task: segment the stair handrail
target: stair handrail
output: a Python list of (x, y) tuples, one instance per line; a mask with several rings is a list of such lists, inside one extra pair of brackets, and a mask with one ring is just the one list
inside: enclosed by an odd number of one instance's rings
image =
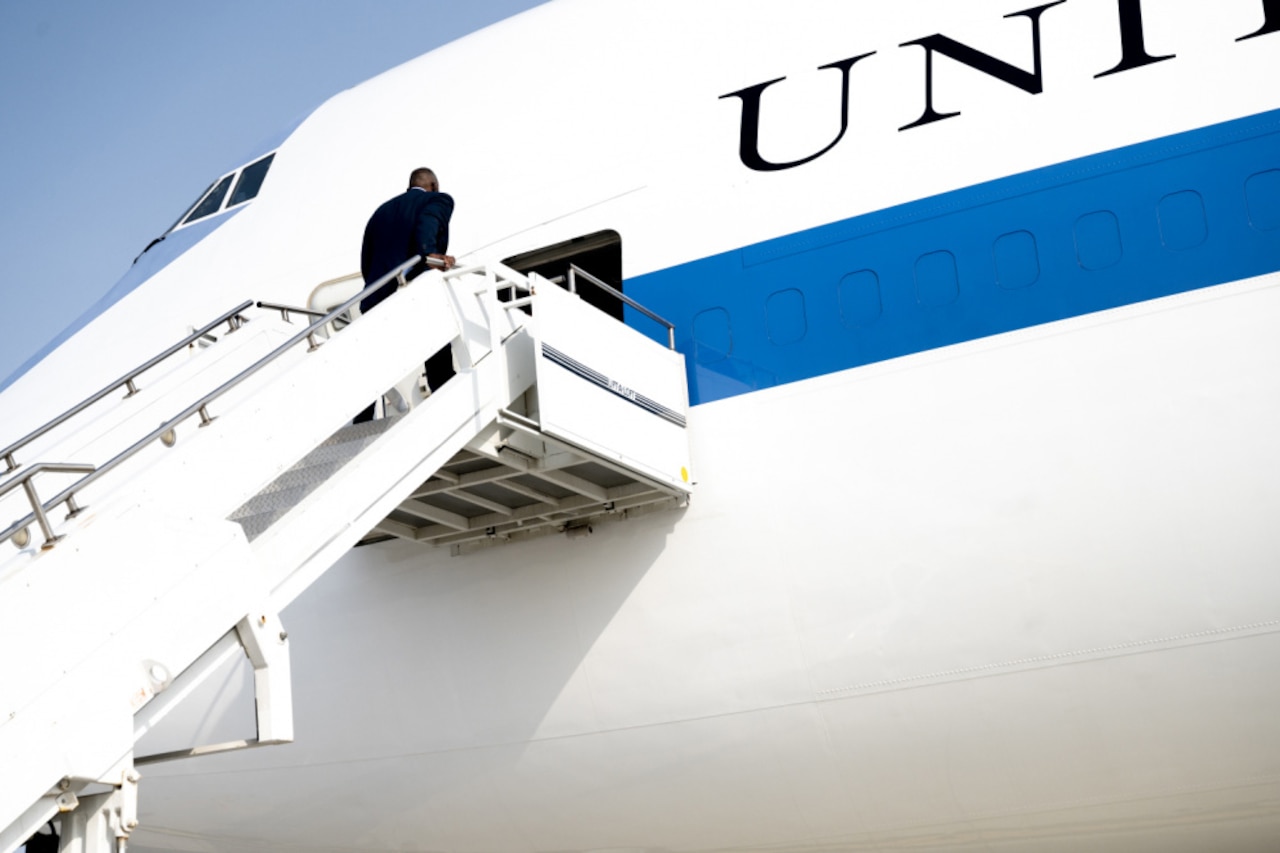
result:
[(245, 319), (240, 314), (253, 305), (252, 301), (246, 301), (200, 329), (194, 331), (177, 343), (130, 371), (27, 435), (0, 451), (0, 459), (4, 460), (6, 467), (5, 474), (13, 472), (22, 465), (13, 457), (15, 453), (121, 387), (128, 387), (126, 399), (140, 392), (134, 381), (143, 373), (206, 335), (213, 329), (225, 322), (229, 323), (228, 334), (237, 330)]
[(310, 317), (320, 317), (325, 316), (325, 312), (302, 307), (286, 305), (281, 303), (276, 303), (257, 301), (256, 307), (268, 310), (280, 311), (282, 321), (291, 323), (290, 314), (294, 313)]
[[(208, 405), (253, 376), (303, 340), (310, 342), (309, 352), (318, 349), (322, 344), (314, 338), (317, 332), (336, 317), (349, 309), (369, 294), (401, 276), (424, 259), (419, 255), (415, 255), (281, 344), (275, 349), (153, 430), (117, 455), (47, 501), (39, 502), (30, 479), (35, 474), (15, 479), (26, 482), (28, 499), (33, 503), (33, 511), (0, 534), (0, 545), (26, 529), (44, 513), (65, 502), (76, 513), (86, 508), (75, 504), (75, 495), (107, 474), (157, 439), (171, 447), (176, 441), (176, 427), (194, 414), (200, 414), (200, 428), (209, 425), (216, 418), (208, 413)], [(58, 537), (51, 537), (49, 530), (41, 550), (48, 550), (57, 543)], [(440, 263), (436, 259), (428, 258), (426, 262), (434, 267)], [(251, 300), (240, 308), (251, 306)]]

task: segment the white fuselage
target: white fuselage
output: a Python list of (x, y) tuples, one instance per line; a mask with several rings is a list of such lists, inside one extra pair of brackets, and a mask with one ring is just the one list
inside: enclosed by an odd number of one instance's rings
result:
[[(924, 109), (924, 48), (904, 43), (938, 33), (1030, 70), (1032, 25), (1015, 3), (629, 3), (564, 2), (549, 4), (402, 66), (330, 100), (281, 145), (261, 197), (158, 272), (3, 393), (6, 427), (18, 435), (242, 298), (305, 304), (315, 284), (355, 270), (365, 218), (418, 165), (432, 166), (458, 202), (450, 251), (471, 260), (500, 259), (608, 228), (621, 234), (626, 293), (674, 308), (691, 354), (713, 310), (732, 317), (728, 361), (695, 365), (714, 373), (739, 358), (778, 380), (750, 393), (705, 393), (688, 420), (695, 494), (688, 508), (597, 525), (585, 538), (548, 537), (459, 555), (398, 540), (354, 549), (283, 613), (294, 655), (296, 743), (149, 768), (133, 850), (794, 851), (994, 849), (1259, 850), (1280, 833), (1280, 609), (1280, 337), (1280, 247), (1263, 219), (1280, 145), (1258, 128), (1240, 177), (1265, 267), (1097, 310), (960, 335), (947, 345), (796, 375), (830, 321), (850, 350), (864, 345), (840, 278), (870, 268), (857, 217), (1119, 149), (1276, 111), (1280, 34), (1236, 41), (1260, 26), (1262, 2), (1146, 4), (1146, 54), (1177, 57), (1100, 78), (1122, 55), (1116, 1), (1072, 0), (1041, 11), (1042, 92), (1036, 95), (938, 54), (932, 61), (934, 107), (961, 115), (903, 131)], [(991, 238), (1034, 232), (1042, 278), (1013, 294), (1036, 294), (1055, 264), (1092, 263), (1079, 223), (1098, 210), (1123, 218), (1132, 198), (1108, 196), (1110, 184), (1039, 231), (990, 206)], [(758, 284), (759, 316), (662, 275), (736, 249), (772, 283)], [(758, 154), (772, 164), (804, 159), (838, 135), (840, 70), (818, 66), (875, 51), (849, 68), (851, 118), (838, 143), (808, 163), (767, 172), (747, 167), (739, 151), (744, 87), (786, 76), (762, 94)], [(154, 736), (209, 741), (251, 721), (243, 671), (210, 683), (184, 729)], [(1150, 209), (1194, 190), (1205, 199), (1208, 249), (1222, 228), (1214, 195), (1188, 182), (1150, 187)], [(927, 233), (900, 263), (923, 289), (919, 258), (955, 251), (963, 306), (966, 254)], [(849, 247), (847, 267), (816, 283), (811, 253)], [(919, 327), (922, 341), (947, 322), (945, 298)], [(891, 316), (890, 267), (879, 267), (885, 319)], [(38, 389), (55, 379), (69, 394), (47, 405)], [(1178, 237), (1152, 212), (1154, 246)], [(792, 293), (800, 293), (800, 337), (791, 332)], [(804, 231), (812, 244), (771, 242)], [(1141, 229), (1122, 231), (1132, 257)], [(1055, 175), (1063, 187), (1095, 175)], [(1204, 264), (1190, 247), (1178, 264)]]

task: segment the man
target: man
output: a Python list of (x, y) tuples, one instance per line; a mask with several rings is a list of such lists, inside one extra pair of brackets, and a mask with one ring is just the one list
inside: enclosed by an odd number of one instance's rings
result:
[[(417, 168), (410, 175), (409, 189), (379, 206), (367, 223), (363, 239), (361, 258), (362, 274), (366, 287), (415, 255), (436, 258), (446, 270), (454, 265), (454, 258), (445, 254), (448, 246), (448, 225), (455, 205), (452, 197), (439, 191), (439, 182), (434, 172), (427, 168)], [(397, 284), (394, 280), (362, 300), (361, 311), (368, 311), (395, 291)], [(411, 279), (428, 269), (425, 264), (420, 264), (407, 273), (406, 278)]]
[[(452, 197), (440, 192), (437, 175), (429, 168), (418, 168), (411, 173), (408, 190), (379, 206), (370, 218), (364, 232), (361, 255), (361, 271), (366, 288), (415, 255), (436, 259), (436, 268), (451, 269), (456, 260), (448, 254), (448, 228), (454, 205)], [(426, 361), (427, 385), (434, 390), (453, 375), (450, 347), (446, 346)], [(361, 302), (361, 312), (367, 312), (394, 293), (398, 286), (397, 280), (393, 279), (382, 287), (366, 296)], [(412, 279), (429, 269), (424, 261), (406, 273), (406, 279)], [(372, 419), (371, 409), (361, 414), (357, 420)]]

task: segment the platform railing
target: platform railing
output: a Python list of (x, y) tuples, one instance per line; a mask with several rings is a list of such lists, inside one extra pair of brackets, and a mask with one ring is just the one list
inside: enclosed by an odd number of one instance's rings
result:
[(568, 276), (568, 288), (571, 293), (577, 294), (577, 279), (581, 278), (594, 285), (667, 329), (669, 349), (675, 350), (675, 338), (674, 325), (665, 319), (641, 305), (633, 299), (604, 281), (574, 264), (570, 264)]

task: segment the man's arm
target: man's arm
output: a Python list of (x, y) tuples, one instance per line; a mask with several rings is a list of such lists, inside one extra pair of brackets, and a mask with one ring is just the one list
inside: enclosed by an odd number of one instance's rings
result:
[(442, 260), (448, 258), (444, 268), (452, 267), (452, 259), (444, 254), (447, 250), (448, 225), (453, 211), (454, 201), (449, 195), (442, 193), (431, 193), (418, 214), (415, 237), (420, 253), (423, 257), (434, 256)]

